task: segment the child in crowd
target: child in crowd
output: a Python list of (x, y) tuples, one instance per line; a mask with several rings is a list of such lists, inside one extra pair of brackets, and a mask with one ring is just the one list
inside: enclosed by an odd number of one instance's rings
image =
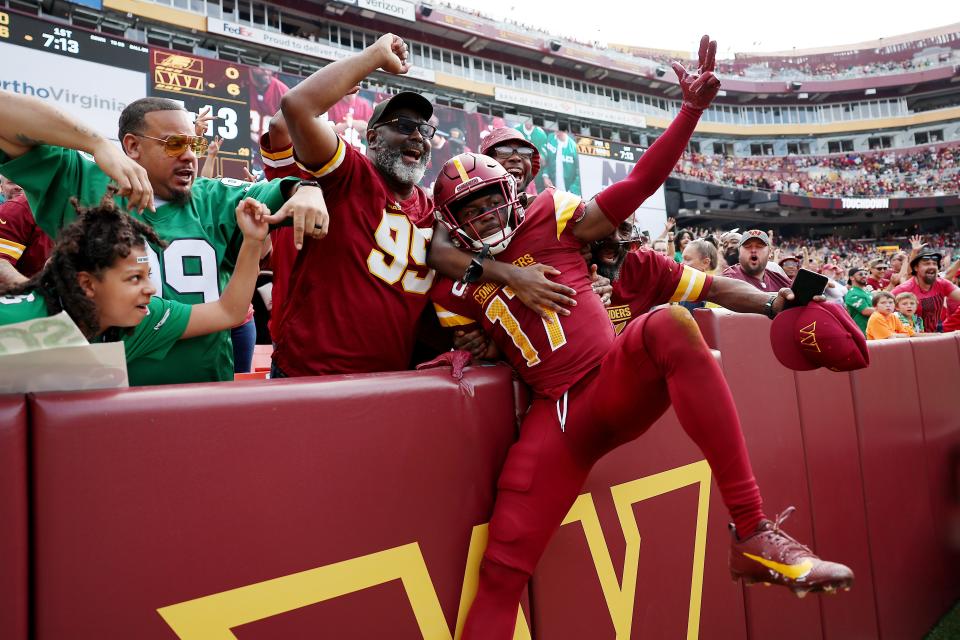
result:
[(914, 335), (913, 329), (906, 326), (894, 315), (895, 311), (896, 299), (892, 294), (886, 291), (878, 291), (873, 294), (872, 305), (875, 310), (870, 316), (867, 323), (866, 336), (868, 340), (877, 340), (891, 338), (906, 338)]
[(916, 296), (910, 292), (902, 292), (896, 296), (895, 301), (896, 310), (895, 315), (904, 327), (912, 329), (914, 334), (919, 334), (924, 332), (924, 327), (923, 320), (916, 313), (919, 304)]

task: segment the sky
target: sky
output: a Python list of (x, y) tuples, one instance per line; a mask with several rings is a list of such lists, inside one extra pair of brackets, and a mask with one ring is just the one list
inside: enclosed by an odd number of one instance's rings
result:
[(762, 1), (758, 0), (639, 2), (628, 0), (588, 0), (582, 3), (566, 0), (448, 0), (451, 4), (475, 8), (492, 17), (510, 16), (518, 22), (539, 27), (555, 34), (577, 36), (580, 40), (618, 43), (686, 51), (695, 49), (700, 35), (707, 33), (718, 42), (718, 57), (730, 58), (734, 52), (780, 51), (861, 42), (960, 22), (960, 3), (926, 0), (895, 1), (825, 0)]

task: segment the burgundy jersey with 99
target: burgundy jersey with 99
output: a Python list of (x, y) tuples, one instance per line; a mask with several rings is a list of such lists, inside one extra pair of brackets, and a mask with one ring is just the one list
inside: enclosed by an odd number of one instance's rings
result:
[(613, 291), (607, 312), (618, 336), (629, 322), (646, 313), (654, 306), (675, 302), (697, 302), (706, 299), (714, 277), (687, 266), (680, 264), (650, 249), (642, 248), (637, 251), (627, 253), (617, 278), (612, 283)]
[(280, 317), (274, 358), (281, 371), (292, 376), (400, 370), (407, 368), (413, 348), (415, 325), (426, 304), (435, 273), (425, 266), (429, 240), (432, 234), (432, 200), (417, 186), (409, 199), (398, 203), (371, 161), (340, 138), (337, 151), (328, 163), (311, 174), (320, 182), (331, 217), (328, 236), (322, 240), (305, 239), (303, 249), (298, 252), (289, 284), (290, 298)]
[(526, 217), (506, 249), (497, 255), (497, 260), (523, 266), (539, 263), (551, 266), (561, 272), (556, 281), (577, 290), (577, 305), (570, 308), (571, 315), (562, 317), (554, 314), (550, 323), (522, 303), (509, 288), (489, 283), (472, 283), (460, 298), (452, 293), (453, 282), (446, 278), (440, 279), (431, 295), (442, 326), (457, 328), (479, 323), (525, 382), (539, 395), (556, 399), (599, 363), (614, 342), (614, 332), (602, 303), (592, 290), (587, 267), (580, 252), (583, 243), (573, 235), (572, 227), (584, 214), (585, 208), (580, 196), (548, 189), (526, 207)]

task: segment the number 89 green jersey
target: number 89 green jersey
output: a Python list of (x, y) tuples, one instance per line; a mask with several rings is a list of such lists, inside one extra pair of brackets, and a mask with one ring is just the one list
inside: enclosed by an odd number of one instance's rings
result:
[[(156, 212), (130, 213), (134, 217), (151, 225), (159, 237), (169, 244), (166, 248), (148, 247), (152, 281), (161, 297), (189, 304), (216, 302), (229, 280), (243, 236), (236, 223), (235, 210), (240, 200), (249, 196), (265, 204), (274, 213), (283, 203), (279, 180), (253, 184), (231, 179), (198, 178), (193, 185), (191, 200), (184, 204), (158, 203)], [(88, 155), (61, 147), (40, 145), (13, 161), (0, 151), (0, 173), (23, 187), (38, 224), (51, 238), (77, 217), (69, 198), (76, 196), (84, 207), (98, 204), (110, 180)], [(232, 344), (229, 330), (177, 342), (162, 361), (143, 360), (133, 363), (128, 372), (131, 385), (160, 384), (228, 380), (233, 378)], [(117, 204), (126, 209), (127, 199), (116, 197)]]

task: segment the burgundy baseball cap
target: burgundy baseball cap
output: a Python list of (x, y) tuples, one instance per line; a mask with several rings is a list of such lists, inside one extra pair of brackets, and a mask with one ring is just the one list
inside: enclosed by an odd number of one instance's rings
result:
[(869, 356), (864, 335), (850, 317), (844, 307), (835, 303), (811, 302), (804, 306), (792, 308), (778, 314), (772, 323), (770, 337), (774, 353), (781, 364), (793, 370), (804, 371), (824, 367), (834, 371), (851, 371), (869, 366)]

